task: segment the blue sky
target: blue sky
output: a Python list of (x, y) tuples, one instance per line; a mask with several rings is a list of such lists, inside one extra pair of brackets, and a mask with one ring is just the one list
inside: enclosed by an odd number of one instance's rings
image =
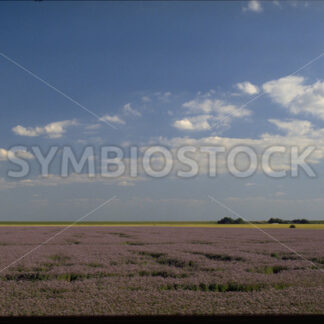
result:
[[(207, 195), (216, 197), (249, 219), (266, 219), (270, 217), (323, 219), (322, 211), (324, 206), (322, 170), (324, 152), (322, 140), (324, 113), (324, 56), (290, 77), (286, 77), (323, 53), (324, 4), (318, 1), (286, 1), (282, 2), (234, 1), (196, 2), (52, 2), (0, 3), (0, 52), (70, 96), (105, 120), (114, 124), (117, 130), (110, 127), (4, 58), (0, 55), (0, 117), (0, 186), (1, 220), (75, 220), (116, 194), (116, 201), (91, 216), (88, 220), (213, 220), (230, 214), (211, 201)], [(205, 175), (185, 180), (171, 177), (157, 180), (147, 178), (136, 181), (123, 180), (111, 182), (82, 180), (82, 175), (62, 181), (56, 177), (59, 161), (55, 161), (51, 170), (55, 180), (40, 178), (36, 161), (32, 161), (32, 173), (22, 181), (11, 181), (6, 175), (10, 165), (5, 153), (14, 145), (39, 145), (45, 150), (52, 145), (70, 145), (80, 153), (86, 144), (98, 146), (109, 144), (146, 146), (152, 143), (173, 146), (189, 139), (198, 144), (212, 137), (235, 144), (249, 141), (260, 148), (269, 143), (304, 143), (318, 145), (319, 151), (312, 164), (318, 176), (312, 180), (302, 174), (298, 179), (272, 179), (259, 173), (248, 179), (237, 179), (225, 172), (211, 180)], [(233, 109), (235, 117), (231, 116), (223, 127), (214, 127), (227, 109)], [(238, 109), (254, 97), (263, 94), (243, 109)], [(49, 133), (47, 125), (51, 125), (55, 130)]]

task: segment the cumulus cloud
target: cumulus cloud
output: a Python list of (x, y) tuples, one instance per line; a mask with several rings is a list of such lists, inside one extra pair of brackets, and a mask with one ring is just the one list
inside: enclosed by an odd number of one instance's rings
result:
[(259, 92), (259, 88), (255, 85), (254, 85), (248, 81), (244, 81), (246, 82), (237, 83), (236, 85), (237, 89), (238, 89), (245, 94), (252, 95), (258, 94)]
[(231, 104), (228, 104), (221, 100), (211, 98), (211, 95), (206, 96), (206, 95), (199, 94), (196, 98), (190, 101), (186, 102), (182, 105), (185, 109), (185, 113), (190, 116), (177, 120), (172, 125), (177, 128), (182, 130), (199, 131), (210, 130), (219, 123), (223, 126), (228, 126), (234, 118), (242, 118), (251, 115), (251, 111), (247, 109), (237, 107)]
[(285, 121), (274, 119), (269, 119), (269, 122), (275, 125), (279, 129), (284, 131), (289, 136), (295, 136), (297, 135), (302, 136), (312, 134), (313, 138), (314, 136), (314, 131), (313, 126), (311, 122), (306, 120), (295, 120)]
[[(291, 166), (290, 161), (290, 147), (297, 146), (300, 152), (304, 151), (307, 147), (313, 146), (317, 148), (307, 157), (307, 162), (311, 164), (318, 164), (324, 157), (324, 128), (315, 128), (309, 121), (297, 120), (280, 121), (280, 120), (271, 119), (270, 122), (276, 126), (284, 133), (280, 135), (264, 133), (257, 138), (243, 138), (214, 136), (210, 136), (198, 138), (188, 137), (177, 137), (169, 139), (161, 137), (159, 140), (160, 144), (170, 147), (175, 152), (179, 147), (189, 145), (193, 146), (197, 148), (197, 152), (192, 154), (192, 158), (198, 162), (201, 173), (207, 172), (208, 168), (208, 162), (207, 155), (205, 156), (199, 152), (199, 148), (203, 146), (221, 146), (225, 148), (226, 152), (239, 145), (246, 145), (253, 148), (259, 158), (264, 151), (269, 147), (278, 145), (287, 147), (286, 152), (282, 153), (274, 154), (271, 160), (271, 164), (274, 170), (290, 170)], [(226, 154), (220, 153), (217, 164), (219, 173), (228, 173), (228, 169), (226, 163)], [(245, 157), (237, 157), (237, 167), (243, 169), (248, 165)], [(273, 172), (270, 169), (264, 171)]]
[(248, 116), (251, 114), (251, 111), (246, 109), (241, 109), (235, 106), (236, 105), (226, 104), (224, 101), (216, 99), (208, 99), (198, 98), (191, 101), (184, 103), (183, 107), (188, 109), (188, 113), (197, 113), (214, 114), (215, 117), (222, 119), (226, 115), (230, 116), (233, 118), (240, 118)]
[(248, 1), (247, 5), (242, 9), (243, 11), (244, 12), (249, 11), (253, 12), (258, 13), (262, 12), (263, 10), (262, 6), (260, 2), (256, 0), (250, 0), (252, 1)]
[(12, 131), (17, 135), (21, 136), (34, 137), (44, 135), (50, 138), (61, 138), (66, 131), (66, 128), (72, 126), (77, 125), (77, 122), (74, 120), (66, 120), (64, 121), (54, 122), (46, 125), (42, 127), (43, 126), (30, 127), (26, 127), (19, 125), (16, 126), (12, 128)]
[(305, 78), (301, 76), (289, 76), (279, 79), (270, 81), (263, 84), (263, 91), (271, 98), (273, 102), (277, 103), (286, 108), (293, 114), (299, 114), (303, 113), (309, 114), (324, 120), (324, 81), (317, 81), (311, 84), (305, 84)]
[(289, 106), (297, 96), (304, 94), (304, 85), (303, 87), (304, 78), (300, 76), (290, 76), (284, 77), (279, 79), (270, 81), (263, 84), (263, 91), (269, 95), (273, 101), (280, 104), (285, 106)]
[(124, 105), (123, 110), (124, 114), (129, 115), (135, 116), (136, 117), (140, 117), (141, 115), (141, 113), (133, 108), (132, 107), (130, 103), (128, 103)]
[(121, 118), (116, 115), (112, 116), (110, 115), (106, 115), (102, 117), (101, 116), (100, 121), (108, 122), (114, 124), (125, 124), (125, 121), (121, 119)]
[(9, 159), (7, 158), (15, 159), (13, 158), (18, 157), (24, 159), (34, 159), (34, 155), (32, 153), (25, 151), (16, 151), (15, 153), (9, 150), (9, 151), (5, 149), (1, 148), (0, 149), (0, 161), (5, 161)]
[(208, 120), (212, 118), (210, 115), (201, 115), (199, 116), (191, 117), (178, 120), (174, 122), (173, 126), (181, 130), (197, 131), (210, 130), (211, 128), (210, 124), (209, 124)]
[(8, 151), (2, 148), (0, 148), (0, 161), (3, 161), (8, 159)]

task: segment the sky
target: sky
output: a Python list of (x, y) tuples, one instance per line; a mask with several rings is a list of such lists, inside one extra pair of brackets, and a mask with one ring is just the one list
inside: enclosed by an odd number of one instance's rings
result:
[[(302, 218), (324, 220), (323, 168), (324, 148), (324, 35), (324, 3), (317, 1), (261, 1), (133, 2), (0, 2), (0, 222), (25, 220), (46, 221), (78, 220), (114, 196), (114, 201), (85, 217), (87, 221), (178, 221), (207, 221), (233, 215), (209, 198), (215, 198), (249, 221), (278, 217), (287, 219)], [(41, 177), (39, 165), (31, 152), (24, 157), (31, 165), (31, 173), (22, 179), (10, 179), (7, 171), (14, 168), (8, 158), (10, 148), (17, 145), (38, 146), (45, 152), (53, 145), (60, 147), (67, 145), (80, 154), (87, 144), (99, 149), (103, 145), (116, 145), (126, 149), (131, 145), (145, 147), (154, 144), (174, 149), (187, 143), (198, 146), (222, 144), (230, 147), (246, 143), (260, 150), (270, 145), (314, 145), (317, 149), (310, 161), (317, 177), (309, 178), (302, 171), (299, 177), (274, 179), (259, 171), (249, 178), (239, 179), (221, 169), (217, 177), (211, 178), (204, 172), (190, 179), (180, 179), (172, 175), (159, 180), (142, 175), (135, 179), (125, 176), (119, 179), (90, 179), (83, 174), (71, 174), (66, 178), (59, 177), (60, 155), (54, 160), (47, 177)], [(287, 168), (287, 162), (277, 159), (277, 167)]]

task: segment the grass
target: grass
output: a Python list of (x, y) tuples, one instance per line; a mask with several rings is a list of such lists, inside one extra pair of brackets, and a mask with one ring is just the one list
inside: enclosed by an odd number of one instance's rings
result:
[(140, 271), (138, 274), (143, 277), (148, 276), (156, 277), (169, 278), (184, 278), (188, 277), (188, 274), (184, 273), (180, 274), (178, 274), (171, 272), (160, 270), (162, 271), (148, 271), (142, 270), (144, 271)]
[(76, 244), (77, 245), (81, 243), (81, 242), (77, 240), (68, 239), (64, 241), (66, 241), (66, 243), (71, 244)]
[(196, 252), (191, 253), (193, 254), (202, 255), (209, 259), (213, 260), (222, 261), (245, 261), (245, 259), (241, 257), (231, 256), (227, 255), (215, 254), (208, 253)]
[(110, 232), (112, 233), (107, 233), (111, 235), (116, 235), (122, 238), (131, 238), (131, 236), (127, 234), (123, 233), (115, 232)]
[(136, 246), (140, 246), (147, 245), (147, 243), (140, 242), (136, 242), (127, 241), (123, 243), (123, 244), (127, 245)]
[(59, 263), (63, 263), (63, 264), (67, 261), (71, 259), (69, 256), (67, 256), (59, 254), (56, 254), (49, 257), (49, 258), (54, 261)]
[(318, 258), (314, 257), (316, 258), (311, 258), (310, 261), (315, 262), (320, 264), (324, 264), (324, 258)]
[(284, 266), (277, 265), (273, 266), (265, 266), (261, 268), (251, 269), (246, 270), (249, 272), (254, 272), (266, 274), (277, 274), (283, 271), (288, 270), (288, 267)]
[(58, 264), (46, 262), (45, 263), (41, 263), (41, 264), (32, 268), (33, 271), (38, 272), (47, 272), (51, 270), (56, 266), (60, 266)]
[(280, 259), (284, 261), (293, 260), (299, 260), (300, 258), (299, 256), (292, 253), (286, 254), (287, 253), (283, 254), (279, 254), (275, 252), (273, 254), (272, 252), (270, 256), (274, 258)]
[(152, 252), (142, 251), (140, 253), (139, 251), (139, 255), (149, 256), (155, 259), (157, 259), (161, 257), (167, 255), (164, 253), (156, 252)]
[(104, 265), (100, 263), (92, 262), (88, 263), (87, 262), (87, 266), (94, 268), (103, 267), (104, 267)]
[(197, 265), (192, 261), (187, 261), (181, 260), (174, 258), (160, 257), (162, 258), (157, 259), (157, 262), (160, 264), (164, 265), (173, 266), (179, 268), (191, 267), (195, 267)]
[(44, 288), (40, 288), (39, 291), (41, 294), (45, 294), (47, 297), (58, 298), (62, 298), (64, 297), (64, 293), (68, 292), (70, 290), (63, 288), (50, 288), (42, 287)]
[(197, 265), (192, 261), (186, 261), (175, 258), (169, 257), (164, 253), (156, 252), (152, 252), (142, 251), (138, 254), (153, 258), (157, 263), (164, 265), (173, 266), (179, 268), (191, 267), (195, 267)]
[(213, 283), (207, 284), (203, 283), (197, 284), (177, 284), (177, 283), (165, 285), (160, 287), (161, 290), (189, 290), (193, 291), (216, 292), (248, 292), (259, 291), (266, 288), (273, 288), (279, 290), (286, 288), (290, 286), (282, 283), (275, 284), (270, 286), (266, 284), (262, 283), (250, 284), (244, 284), (233, 282), (228, 282), (230, 283), (220, 284)]
[(94, 278), (98, 279), (99, 278), (113, 277), (118, 276), (118, 274), (101, 272), (95, 273), (94, 274), (88, 273), (75, 273), (73, 272), (57, 274), (51, 274), (35, 272), (29, 272), (27, 273), (6, 274), (2, 279), (6, 281), (30, 281), (34, 282), (36, 281), (59, 280), (63, 281), (72, 282), (78, 280), (90, 279)]

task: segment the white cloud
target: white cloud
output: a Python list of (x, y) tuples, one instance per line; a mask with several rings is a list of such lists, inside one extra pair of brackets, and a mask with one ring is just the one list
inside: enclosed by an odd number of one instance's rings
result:
[(242, 8), (243, 12), (249, 11), (257, 13), (259, 13), (263, 11), (263, 9), (260, 2), (256, 0), (250, 0), (252, 1), (248, 1), (247, 6), (246, 6)]
[[(27, 151), (18, 151), (13, 155), (15, 156), (23, 159), (27, 159), (30, 160), (35, 158), (35, 156), (31, 153)], [(12, 153), (10, 152), (10, 154), (14, 154)]]
[(50, 138), (60, 138), (66, 131), (66, 127), (77, 125), (77, 122), (74, 120), (66, 120), (64, 121), (54, 122), (46, 125), (42, 127), (41, 126), (33, 127), (27, 127), (27, 128), (20, 125), (15, 126), (12, 130), (15, 134), (21, 136), (34, 137), (44, 135)]
[(126, 115), (131, 115), (136, 117), (140, 117), (141, 115), (142, 114), (138, 111), (132, 108), (130, 103), (128, 103), (124, 105), (123, 110)]
[(110, 123), (121, 124), (125, 124), (125, 121), (121, 119), (121, 118), (116, 115), (112, 116), (108, 115), (106, 115), (102, 117), (101, 116), (100, 121), (105, 121)]
[(34, 155), (32, 153), (25, 151), (18, 151), (14, 153), (5, 149), (1, 148), (0, 149), (0, 161), (7, 161), (9, 156), (12, 160), (13, 159), (16, 157), (18, 157), (24, 159), (34, 159)]
[(236, 85), (237, 89), (238, 89), (244, 93), (250, 95), (254, 95), (259, 93), (259, 88), (255, 85), (254, 85), (248, 81), (244, 81), (246, 82), (237, 83)]
[(188, 109), (188, 113), (202, 113), (209, 114), (213, 113), (215, 117), (221, 119), (225, 116), (229, 116), (233, 118), (240, 118), (248, 116), (251, 114), (251, 111), (246, 109), (240, 109), (234, 105), (227, 104), (221, 100), (215, 99), (202, 99), (198, 97), (198, 98), (183, 104), (183, 107)]
[[(169, 139), (162, 137), (158, 139), (159, 143), (168, 147), (175, 151), (181, 146), (190, 145), (198, 148), (204, 146), (222, 146), (226, 148), (226, 152), (238, 145), (246, 145), (254, 149), (259, 159), (264, 151), (271, 146), (279, 145), (288, 147), (285, 153), (280, 153), (272, 155), (271, 164), (274, 170), (290, 170), (291, 166), (290, 159), (290, 147), (294, 146), (298, 146), (299, 151), (301, 152), (311, 145), (317, 148), (307, 157), (307, 162), (311, 164), (318, 164), (324, 157), (324, 128), (315, 128), (310, 122), (301, 120), (281, 121), (272, 119), (268, 121), (275, 125), (285, 133), (281, 135), (264, 133), (258, 138), (239, 138), (231, 137), (211, 136), (199, 138), (187, 137), (177, 137)], [(208, 162), (207, 155), (200, 154), (198, 149), (192, 156), (198, 163), (202, 174), (208, 170)], [(219, 173), (228, 173), (228, 169), (226, 163), (226, 154), (220, 153), (217, 164)], [(245, 157), (237, 157), (237, 166), (243, 170), (248, 164)], [(273, 171), (269, 168), (268, 172)]]
[(0, 148), (0, 161), (3, 161), (8, 159), (8, 151), (2, 148)]
[(211, 127), (208, 121), (211, 117), (210, 115), (201, 115), (199, 116), (191, 117), (178, 120), (174, 122), (173, 126), (181, 130), (196, 131), (210, 130), (212, 128)]
[(304, 94), (304, 88), (303, 86), (304, 78), (300, 76), (290, 76), (284, 77), (279, 79), (270, 81), (263, 84), (263, 88), (264, 92), (268, 94), (274, 102), (278, 103), (282, 105), (287, 106), (292, 103), (293, 100), (298, 96)]
[(211, 97), (204, 94), (199, 94), (196, 98), (190, 101), (186, 102), (181, 106), (186, 109), (185, 113), (191, 115), (190, 117), (183, 118), (174, 122), (173, 126), (179, 129), (186, 130), (194, 130), (198, 131), (203, 130), (210, 130), (219, 123), (221, 127), (222, 126), (228, 126), (234, 118), (242, 118), (251, 115), (251, 111), (247, 109), (239, 108), (234, 105), (225, 103), (224, 101), (217, 99), (209, 98)]
[(311, 122), (310, 122), (306, 120), (296, 120), (284, 121), (273, 119), (269, 119), (269, 122), (275, 125), (280, 129), (284, 131), (289, 136), (302, 136), (310, 134), (313, 130), (313, 126), (312, 126)]
[(324, 81), (317, 81), (312, 84), (305, 84), (305, 79), (301, 76), (290, 76), (267, 82), (263, 85), (264, 92), (267, 93), (274, 102), (279, 104), (286, 108), (293, 114), (299, 114), (304, 113), (312, 115), (324, 120)]

